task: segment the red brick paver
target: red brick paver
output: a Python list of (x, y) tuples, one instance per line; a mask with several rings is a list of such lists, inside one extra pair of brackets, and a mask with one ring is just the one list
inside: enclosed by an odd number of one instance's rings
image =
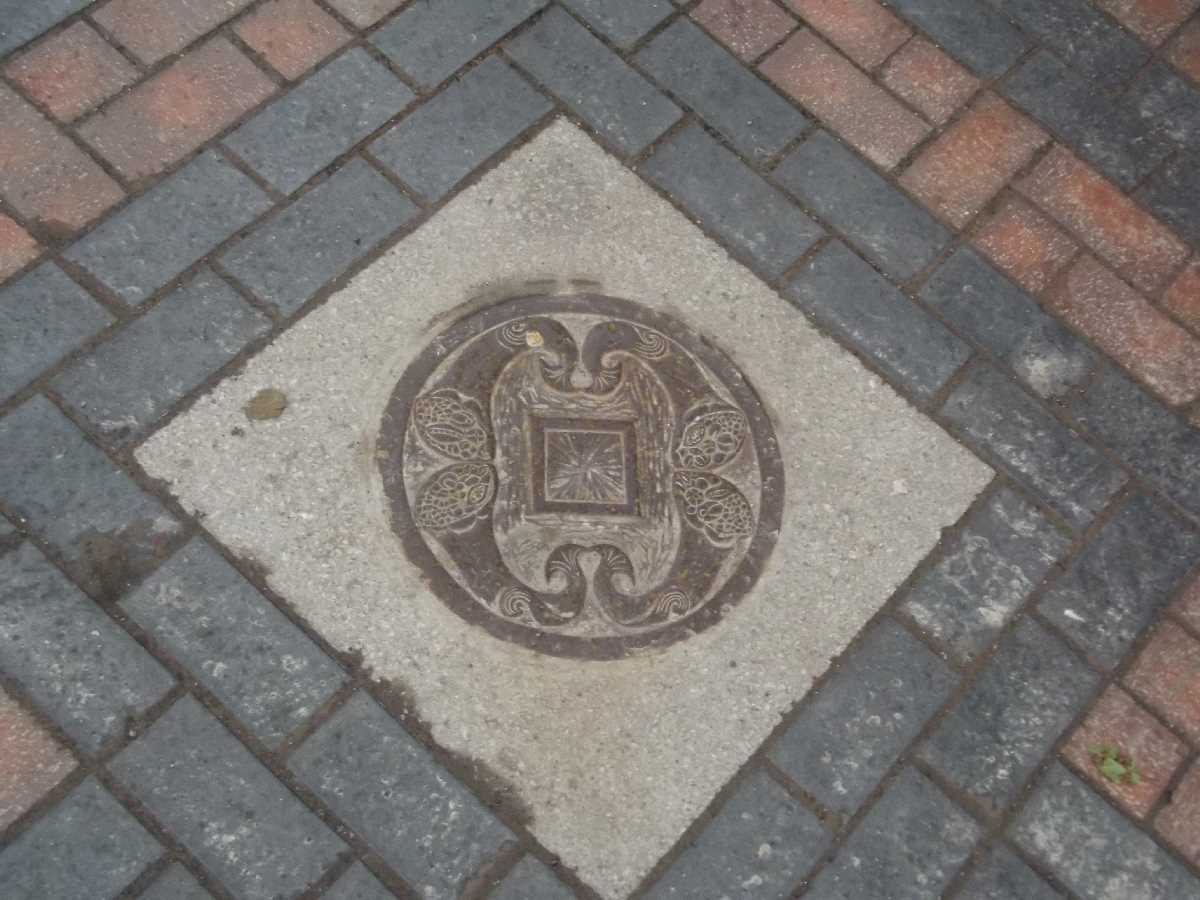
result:
[(93, 13), (93, 20), (145, 63), (152, 64), (178, 51), (233, 16), (249, 4), (252, 0), (112, 0)]
[(1182, 854), (1195, 864), (1200, 864), (1200, 762), (1196, 762), (1174, 791), (1170, 802), (1156, 818), (1155, 825), (1160, 834)]
[(1106, 10), (1145, 41), (1156, 46), (1162, 43), (1179, 24), (1200, 4), (1200, 0), (1095, 0), (1098, 6)]
[(82, 136), (127, 178), (134, 179), (157, 173), (193, 150), (269, 96), (276, 88), (272, 81), (224, 38), (219, 36), (186, 55), (156, 76), (122, 97), (80, 129)]
[(1172, 63), (1195, 80), (1200, 83), (1200, 20), (1193, 20), (1182, 28), (1168, 49), (1167, 54)]
[(1193, 259), (1176, 278), (1166, 292), (1163, 299), (1163, 305), (1183, 323), (1200, 334), (1200, 259)]
[(138, 78), (137, 69), (85, 22), (76, 22), (66, 29), (53, 35), (10, 64), (5, 72), (29, 97), (44, 107), (60, 121), (70, 121), (112, 96)]
[(1077, 329), (1092, 339), (1121, 364), (1144, 380), (1171, 404), (1185, 404), (1200, 394), (1200, 342), (1161, 312), (1090, 255), (1084, 255), (1046, 295), (1046, 303)]
[(46, 229), (61, 235), (75, 231), (93, 220), (123, 197), (122, 189), (91, 159), (27, 102), (0, 84), (0, 193), (22, 217), (40, 222)]
[(279, 73), (289, 79), (295, 79), (346, 42), (351, 37), (334, 19), (309, 0), (272, 0), (236, 24), (235, 30), (241, 39), (260, 54)]
[(738, 56), (745, 60), (755, 59), (777, 43), (795, 27), (796, 21), (771, 0), (705, 0), (690, 13), (694, 19), (701, 24)]
[(74, 760), (29, 714), (4, 692), (0, 690), (0, 829), (4, 828), (20, 816), (48, 791), (62, 780), (74, 767)]
[(1183, 593), (1174, 607), (1176, 614), (1196, 632), (1200, 634), (1200, 576), (1197, 576)]
[[(1064, 756), (1099, 789), (1110, 796), (1138, 818), (1144, 817), (1153, 807), (1188, 754), (1188, 748), (1123, 690), (1113, 685), (1106, 691), (1064, 747)], [(1093, 758), (1093, 750), (1104, 746), (1112, 747), (1131, 760), (1139, 777), (1138, 784), (1114, 782), (1101, 773)]]
[(926, 124), (810, 31), (805, 30), (795, 34), (763, 62), (761, 70), (786, 92), (815, 114), (870, 159), (885, 169), (893, 169), (930, 130)]
[(1018, 188), (1067, 227), (1074, 230), (1087, 244), (1139, 288), (1152, 292), (1163, 286), (1188, 253), (1187, 246), (1168, 229), (1135, 204), (1116, 187), (1061, 146), (1055, 146)]
[(1047, 140), (1047, 136), (1038, 126), (992, 93), (981, 95), (966, 115), (922, 152), (900, 179), (903, 184), (937, 214), (955, 227), (961, 227), (977, 214), (1014, 174), (1029, 161), (1035, 151)]
[(997, 266), (1033, 294), (1041, 294), (1079, 249), (1074, 240), (1050, 219), (1023, 199), (1010, 193), (992, 217), (984, 223), (974, 238), (975, 246)]
[(916, 108), (936, 124), (942, 124), (971, 97), (979, 84), (978, 80), (967, 70), (924, 38), (916, 36), (888, 61), (882, 73), (882, 80), (889, 88)]
[(39, 249), (37, 242), (17, 223), (0, 212), (0, 282), (37, 256)]
[(1167, 720), (1180, 729), (1194, 741), (1200, 741), (1200, 642), (1188, 634), (1179, 626), (1168, 620), (1163, 623), (1143, 651), (1126, 677), (1126, 684)]
[(864, 68), (873, 69), (899, 48), (911, 34), (911, 29), (901, 20), (874, 0), (790, 0), (791, 7), (845, 54)]
[(330, 0), (330, 5), (356, 26), (363, 29), (374, 24), (386, 15), (401, 6), (404, 0)]

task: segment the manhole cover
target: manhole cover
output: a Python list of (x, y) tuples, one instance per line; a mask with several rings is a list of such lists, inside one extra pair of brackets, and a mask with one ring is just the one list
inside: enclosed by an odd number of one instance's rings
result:
[(777, 442), (761, 401), (728, 357), (706, 339), (670, 317), (624, 300), (592, 295), (520, 298), (466, 316), (434, 339), (403, 375), (386, 408), (380, 438), (380, 465), (395, 528), (410, 558), (424, 573), (435, 592), (460, 615), (502, 637), (557, 655), (615, 659), (630, 649), (665, 645), (711, 625), (754, 584), (779, 532), (784, 477)]

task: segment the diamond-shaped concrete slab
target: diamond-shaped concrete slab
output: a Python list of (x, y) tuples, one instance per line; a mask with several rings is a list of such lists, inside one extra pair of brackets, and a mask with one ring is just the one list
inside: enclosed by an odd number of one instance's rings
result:
[[(142, 447), (136, 455), (224, 544), (264, 566), (270, 586), (335, 647), (360, 649), (373, 674), (401, 688), (440, 746), (508, 782), (533, 834), (605, 898), (622, 898), (631, 892), (870, 616), (874, 614), (988, 482), (992, 472), (840, 347), (817, 333), (805, 318), (576, 127), (560, 120), (463, 193)], [(755, 584), (713, 624), (666, 646), (652, 645), (615, 658), (587, 660), (550, 655), (468, 623), (444, 602), (393, 531), (383, 480), (389, 461), (379, 434), (386, 407), (405, 371), (457, 321), (506, 299), (530, 295), (607, 295), (679, 322), (721, 350), (743, 375), (769, 416), (783, 470), (782, 522)], [(242, 407), (266, 387), (286, 393), (288, 406), (277, 419), (250, 421)]]

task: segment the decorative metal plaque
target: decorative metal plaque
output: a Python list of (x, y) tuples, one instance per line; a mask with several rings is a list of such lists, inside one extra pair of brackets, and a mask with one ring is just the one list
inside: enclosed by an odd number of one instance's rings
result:
[(435, 592), (459, 614), (500, 637), (558, 655), (603, 659), (681, 639), (713, 624), (752, 587), (778, 537), (784, 473), (775, 436), (761, 401), (731, 361), (708, 340), (669, 317), (627, 301), (595, 295), (524, 297), (483, 309), (453, 324), (410, 366), (393, 392), (381, 425), (379, 462), (394, 528)]

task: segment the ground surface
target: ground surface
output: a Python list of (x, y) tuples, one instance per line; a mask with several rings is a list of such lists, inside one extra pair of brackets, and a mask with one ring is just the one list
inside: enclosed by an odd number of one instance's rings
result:
[[(0, 0), (0, 895), (24, 898), (503, 897), (1200, 898), (1200, 4), (1194, 0), (708, 0), (268, 0)], [(330, 527), (357, 500), (311, 475), (365, 459), (379, 415), (358, 415), (417, 329), (388, 320), (385, 299), (416, 291), (424, 323), (467, 301), (601, 288), (670, 311), (721, 342), (767, 401), (782, 441), (789, 485), (837, 486), (864, 459), (860, 499), (789, 494), (775, 567), (726, 621), (645, 660), (574, 663), (629, 696), (690, 654), (709, 726), (683, 733), (649, 703), (601, 747), (580, 747), (581, 771), (637, 757), (640, 768), (605, 773), (613, 785), (662, 772), (670, 810), (621, 801), (600, 825), (571, 827), (572, 782), (540, 787), (556, 712), (515, 752), (486, 713), (506, 708), (509, 664), (543, 675), (554, 666), (442, 613), (456, 646), (411, 640), (346, 562), (372, 539)], [(802, 569), (789, 612), (815, 621), (755, 638), (755, 603)], [(455, 654), (475, 660), (488, 689), (467, 690)], [(714, 659), (756, 669), (705, 682)], [(282, 389), (287, 406), (265, 400), (242, 412), (260, 387)], [(560, 715), (566, 751), (590, 732)]]

